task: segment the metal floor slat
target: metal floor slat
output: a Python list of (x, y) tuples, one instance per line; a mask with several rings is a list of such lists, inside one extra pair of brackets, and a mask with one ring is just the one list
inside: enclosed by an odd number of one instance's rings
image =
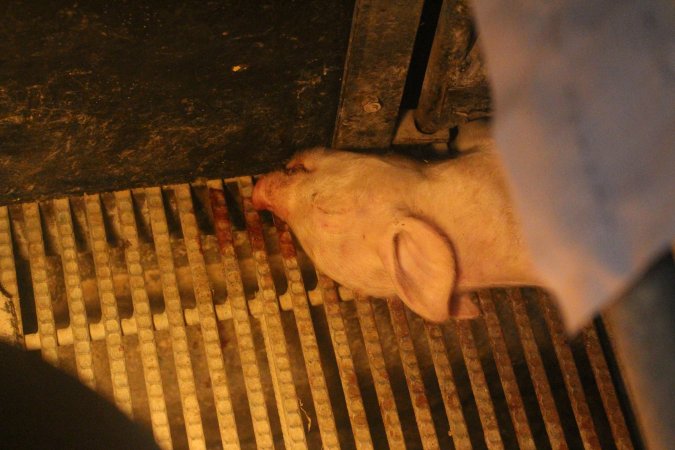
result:
[[(320, 442), (323, 448), (447, 448), (510, 448), (511, 442), (526, 450), (545, 442), (553, 448), (604, 448), (608, 437), (619, 450), (634, 447), (600, 340), (593, 326), (584, 331), (582, 344), (588, 368), (579, 366), (549, 298), (533, 291), (481, 291), (477, 297), (485, 315), (475, 323), (452, 321), (442, 325), (428, 324), (411, 315), (399, 300), (380, 301), (350, 294), (310, 266), (283, 221), (264, 219), (251, 205), (252, 178), (243, 178), (150, 188), (0, 207), (0, 292), (3, 302), (0, 331), (100, 391), (132, 418), (150, 426), (161, 448), (312, 448)], [(588, 382), (595, 384), (597, 402), (587, 395)], [(316, 288), (307, 284), (316, 272)]]

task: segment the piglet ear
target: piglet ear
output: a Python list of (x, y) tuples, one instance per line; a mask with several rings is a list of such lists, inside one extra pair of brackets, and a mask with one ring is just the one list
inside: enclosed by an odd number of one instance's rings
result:
[(397, 294), (411, 309), (425, 319), (435, 322), (442, 322), (451, 316), (450, 301), (456, 278), (456, 268), (454, 251), (449, 241), (434, 226), (418, 218), (406, 217), (392, 225), (385, 235), (379, 249), (379, 255), (396, 288)]

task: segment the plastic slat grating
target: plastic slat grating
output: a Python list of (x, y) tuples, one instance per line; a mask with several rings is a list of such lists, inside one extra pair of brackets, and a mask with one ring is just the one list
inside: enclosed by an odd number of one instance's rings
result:
[(101, 207), (101, 201), (98, 195), (86, 195), (85, 200), (85, 208), (91, 246), (95, 268), (95, 273), (106, 342), (106, 348), (110, 370), (114, 401), (120, 410), (129, 416), (133, 416), (132, 402), (120, 320), (115, 294), (110, 257)]
[(187, 255), (191, 271), (200, 324), (216, 408), (223, 447), (227, 449), (239, 447), (239, 441), (225, 369), (223, 355), (221, 347), (211, 289), (206, 269), (197, 221), (193, 209), (190, 187), (186, 185), (179, 185), (174, 188), (177, 200), (181, 226), (187, 251)]
[(450, 429), (449, 433), (453, 440), (455, 447), (459, 450), (471, 449), (472, 448), (464, 416), (462, 412), (461, 402), (457, 390), (451, 365), (447, 355), (447, 350), (444, 341), (441, 327), (435, 324), (425, 322), (425, 330), (429, 344), (432, 357), (443, 400), (444, 406), (448, 420)]
[(359, 388), (356, 371), (350, 348), (344, 320), (341, 311), (336, 287), (332, 280), (319, 272), (318, 277), (319, 288), (321, 289), (324, 306), (341, 381), (356, 446), (358, 450), (367, 450), (373, 448), (372, 438), (369, 429), (365, 410), (361, 393)]
[(69, 201), (68, 199), (58, 199), (53, 201), (55, 210), (59, 244), (66, 288), (67, 301), (74, 344), (75, 356), (78, 377), (86, 385), (95, 390), (96, 385), (93, 366), (92, 346), (84, 300), (76, 247)]
[(12, 241), (9, 212), (7, 207), (2, 206), (0, 209), (0, 285), (2, 289), (0, 292), (0, 300), (7, 303), (0, 305), (3, 311), (0, 311), (0, 322), (5, 322), (0, 324), (0, 338), (19, 344), (23, 344), (23, 331), (17, 280)]
[(492, 400), (481, 364), (471, 328), (470, 321), (467, 320), (457, 321), (457, 330), (464, 360), (468, 371), (470, 381), (476, 402), (487, 446), (491, 450), (503, 449), (504, 445), (501, 438)]
[(549, 329), (557, 357), (562, 370), (563, 378), (582, 440), (585, 449), (589, 450), (601, 448), (582, 386), (571, 350), (566, 340), (562, 322), (553, 309), (552, 302), (539, 292), (539, 303), (543, 311), (544, 317)]
[[(0, 207), (0, 292), (7, 311), (0, 318), (0, 331), (53, 364), (76, 373), (82, 381), (106, 395), (131, 418), (149, 424), (161, 448), (313, 448), (320, 441), (322, 448), (444, 448), (452, 443), (455, 449), (520, 447), (525, 448), (605, 448), (608, 438), (619, 450), (635, 448), (609, 369), (603, 344), (592, 326), (583, 331), (583, 341), (587, 364), (578, 366), (551, 300), (541, 294), (523, 296), (519, 290), (478, 292), (483, 317), (474, 323), (457, 321), (439, 325), (409, 319), (405, 306), (397, 299), (388, 299), (387, 307), (342, 288), (317, 271), (317, 288), (309, 289), (303, 277), (315, 271), (282, 220), (265, 221), (251, 205), (251, 177), (119, 192)], [(306, 412), (299, 397), (312, 397)], [(597, 387), (591, 397), (584, 381)], [(288, 286), (283, 294), (274, 286)]]
[(234, 247), (232, 225), (227, 208), (222, 182), (218, 181), (210, 181), (208, 185), (209, 189), (210, 204), (213, 212), (217, 239), (226, 274), (226, 279), (229, 303), (232, 310), (232, 316), (238, 343), (238, 348), (243, 371), (246, 375), (244, 379), (257, 447), (261, 449), (273, 449), (273, 438), (264, 396), (259, 367), (256, 359), (254, 343), (248, 309), (246, 302), (243, 283)]
[(243, 203), (245, 218), (255, 262), (260, 296), (262, 303), (262, 320), (267, 352), (279, 408), (284, 435), (287, 448), (306, 448), (307, 444), (294, 383), (277, 297), (266, 252), (260, 217), (253, 207), (251, 197), (253, 184), (251, 177), (240, 177), (238, 181)]
[(511, 303), (521, 341), (539, 404), (551, 445), (554, 450), (562, 450), (568, 447), (548, 379), (547, 378), (544, 366), (527, 313), (526, 307), (522, 296), (519, 290), (512, 291)]
[(424, 385), (417, 360), (404, 307), (401, 301), (397, 299), (388, 299), (392, 324), (398, 341), (399, 349), (409, 390), (422, 443), (424, 450), (440, 448), (430, 411)]
[(479, 299), (491, 344), (494, 351), (493, 353), (506, 399), (520, 448), (524, 450), (535, 450), (535, 445), (525, 411), (525, 407), (520, 393), (516, 378), (508, 352), (507, 347), (491, 295), (487, 290), (477, 294)]
[(597, 333), (593, 325), (591, 325), (583, 331), (585, 346), (595, 379), (604, 407), (615, 443), (618, 450), (632, 450), (634, 447), (631, 440), (624, 416), (622, 412), (616, 392)]
[(189, 449), (200, 449), (206, 446), (196, 389), (183, 313), (175, 271), (168, 227), (163, 205), (162, 194), (159, 188), (150, 188), (145, 190), (146, 200), (150, 215), (153, 239), (161, 277), (163, 295), (170, 331), (173, 354), (177, 375), (177, 381), (180, 394), (188, 440)]
[(120, 223), (121, 235), (124, 240), (124, 250), (133, 306), (133, 314), (137, 331), (142, 365), (148, 399), (152, 429), (156, 440), (162, 448), (171, 448), (172, 444), (163, 385), (161, 375), (151, 309), (148, 295), (145, 286), (144, 270), (141, 261), (141, 253), (132, 197), (130, 191), (119, 191), (114, 193)]
[(29, 259), (38, 327), (39, 340), (41, 353), (43, 358), (54, 365), (58, 365), (57, 336), (56, 328), (52, 306), (52, 298), (49, 287), (44, 244), (39, 207), (36, 203), (23, 204), (25, 232), (28, 242)]
[(404, 439), (393, 391), (390, 383), (379, 335), (370, 298), (357, 296), (355, 300), (358, 318), (370, 367), (388, 441), (390, 448), (397, 448), (404, 444)]
[(306, 294), (297, 260), (296, 252), (288, 226), (280, 220), (276, 220), (276, 227), (278, 232), (280, 251), (284, 265), (285, 273), (288, 283), (288, 291), (292, 300), (293, 310), (306, 366), (307, 374), (317, 415), (317, 419), (322, 439), (322, 444), (325, 449), (339, 448), (339, 442), (337, 429), (321, 363), (316, 337)]

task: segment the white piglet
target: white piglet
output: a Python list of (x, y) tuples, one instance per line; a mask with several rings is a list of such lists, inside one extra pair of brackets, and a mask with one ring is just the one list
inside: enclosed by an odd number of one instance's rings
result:
[(427, 320), (441, 322), (451, 317), (466, 318), (475, 316), (480, 312), (465, 293), (485, 287), (538, 284), (510, 203), (505, 181), (486, 126), (482, 124), (470, 124), (460, 130), (457, 144), (462, 153), (458, 158), (436, 163), (422, 163), (395, 156), (376, 156), (319, 148), (298, 153), (282, 172), (273, 172), (260, 178), (253, 191), (253, 203), (256, 208), (269, 210), (287, 222), (318, 269), (339, 283), (361, 294), (379, 297), (398, 296), (412, 310)]

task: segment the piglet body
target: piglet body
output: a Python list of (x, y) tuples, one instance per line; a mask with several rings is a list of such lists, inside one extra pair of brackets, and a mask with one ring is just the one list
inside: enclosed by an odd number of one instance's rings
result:
[(483, 287), (531, 284), (538, 284), (516, 223), (499, 163), (491, 149), (492, 142), (483, 126), (478, 125), (461, 130), (457, 145), (464, 151), (459, 158), (432, 164), (424, 164), (394, 156), (375, 156), (318, 148), (299, 153), (287, 166), (287, 171), (267, 174), (258, 181), (253, 192), (253, 202), (257, 209), (268, 209), (288, 223), (309, 256), (320, 270), (341, 284), (361, 294), (382, 297), (397, 295), (414, 311), (427, 320), (440, 322), (451, 316), (472, 317), (479, 311), (463, 294)]

